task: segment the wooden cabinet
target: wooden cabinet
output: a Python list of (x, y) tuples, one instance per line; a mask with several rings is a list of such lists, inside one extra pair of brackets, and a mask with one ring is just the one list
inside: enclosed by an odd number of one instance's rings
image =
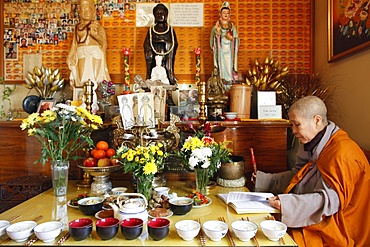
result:
[[(233, 155), (244, 156), (246, 165), (245, 173), (248, 180), (249, 180), (252, 170), (249, 148), (254, 148), (258, 169), (267, 172), (277, 172), (287, 170), (287, 160), (286, 156), (287, 146), (287, 130), (289, 126), (288, 122), (284, 120), (269, 121), (251, 120), (249, 121), (234, 121), (214, 122), (226, 127), (224, 131), (212, 134), (216, 141), (231, 141), (230, 147), (233, 149)], [(0, 121), (0, 152), (1, 156), (0, 169), (0, 183), (23, 176), (36, 175), (50, 175), (50, 169), (49, 165), (34, 164), (34, 161), (38, 159), (41, 155), (41, 145), (35, 137), (29, 137), (26, 131), (22, 131), (20, 128), (21, 121)], [(193, 174), (171, 172), (170, 174), (166, 174), (167, 180), (193, 180)], [(82, 174), (81, 169), (76, 166), (71, 160), (70, 179), (82, 179)], [(111, 175), (112, 180), (117, 179), (122, 179), (122, 171)], [(183, 122), (178, 125), (186, 126), (188, 122)]]

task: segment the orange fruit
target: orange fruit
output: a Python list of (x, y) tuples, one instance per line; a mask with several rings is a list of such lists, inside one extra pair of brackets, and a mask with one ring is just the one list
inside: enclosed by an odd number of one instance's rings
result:
[(96, 148), (99, 150), (108, 150), (109, 146), (109, 144), (105, 141), (100, 141), (96, 144)]
[(106, 152), (106, 156), (109, 157), (110, 157), (114, 156), (116, 152), (115, 151), (113, 148), (109, 148)]
[(96, 159), (100, 159), (106, 157), (106, 152), (103, 150), (96, 150), (96, 152), (94, 152), (94, 158)]
[(90, 152), (91, 156), (95, 156), (94, 155), (97, 150), (96, 148), (92, 149)]

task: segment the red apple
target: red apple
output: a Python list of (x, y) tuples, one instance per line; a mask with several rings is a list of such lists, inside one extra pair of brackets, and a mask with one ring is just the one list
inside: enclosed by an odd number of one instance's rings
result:
[(111, 158), (111, 163), (113, 166), (118, 165), (120, 165), (119, 159), (115, 158)]
[(102, 158), (98, 160), (98, 162), (97, 166), (100, 167), (104, 167), (111, 166), (111, 162), (109, 158), (105, 157), (106, 158)]
[(83, 163), (84, 166), (87, 167), (96, 167), (98, 163), (98, 162), (95, 158), (91, 157), (87, 158), (86, 158)]

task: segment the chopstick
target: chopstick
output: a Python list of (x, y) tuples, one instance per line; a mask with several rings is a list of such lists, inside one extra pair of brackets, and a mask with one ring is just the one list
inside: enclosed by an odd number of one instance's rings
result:
[(7, 221), (12, 222), (16, 220), (17, 220), (23, 216), (20, 215), (16, 215), (18, 216), (14, 216), (12, 217)]
[(195, 220), (201, 225), (200, 228), (199, 235), (198, 235), (200, 240), (201, 246), (206, 246), (206, 241), (203, 231), (201, 223), (201, 220), (199, 218)]
[[(274, 216), (270, 215), (265, 217), (267, 218), (265, 219), (270, 220), (276, 220)], [(285, 245), (285, 242), (282, 236), (279, 240), (280, 243), (281, 241), (281, 244)]]
[[(253, 238), (253, 239), (255, 242), (257, 247), (260, 247), (259, 243), (255, 235)], [(242, 220), (246, 220), (249, 221), (249, 217), (245, 217), (247, 218), (242, 218)]]
[(58, 246), (64, 243), (70, 236), (70, 232), (69, 231), (65, 233), (65, 234), (57, 243)]
[[(230, 241), (232, 246), (235, 246), (235, 243), (232, 235), (230, 231), (229, 229), (227, 233), (229, 240)], [(226, 223), (225, 219), (223, 218), (225, 217), (219, 217), (219, 220), (225, 222)]]

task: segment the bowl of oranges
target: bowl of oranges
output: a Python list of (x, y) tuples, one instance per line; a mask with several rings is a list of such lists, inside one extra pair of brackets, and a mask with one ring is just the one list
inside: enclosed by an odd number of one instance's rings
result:
[(94, 149), (93, 148), (89, 153), (90, 156), (85, 158), (82, 165), (77, 166), (94, 178), (94, 181), (91, 185), (91, 193), (95, 195), (104, 194), (112, 189), (112, 185), (109, 180), (109, 176), (111, 172), (121, 169), (119, 161), (114, 156), (116, 153), (114, 148), (109, 147), (108, 142), (104, 141), (98, 141)]

